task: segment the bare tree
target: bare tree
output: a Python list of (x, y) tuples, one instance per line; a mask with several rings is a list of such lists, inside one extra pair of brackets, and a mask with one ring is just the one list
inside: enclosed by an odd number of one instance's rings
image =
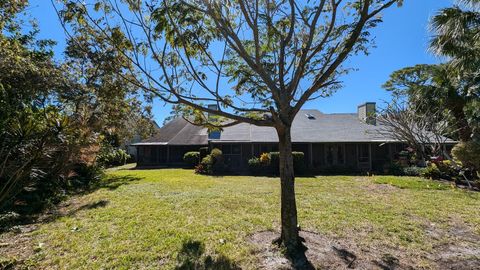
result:
[[(95, 35), (101, 35), (110, 42), (133, 63), (132, 73), (139, 74), (132, 83), (168, 103), (175, 104), (176, 110), (187, 116), (194, 116), (195, 122), (213, 128), (220, 128), (242, 122), (260, 126), (274, 127), (279, 137), (281, 193), (281, 234), (279, 242), (284, 244), (291, 258), (300, 265), (305, 265), (305, 258), (297, 227), (297, 211), (295, 197), (291, 134), (291, 127), (294, 117), (307, 101), (327, 96), (340, 87), (340, 77), (352, 70), (343, 64), (350, 55), (368, 51), (371, 40), (371, 31), (381, 20), (380, 13), (395, 4), (401, 5), (402, 0), (321, 0), (317, 1), (271, 0), (184, 1), (98, 0), (86, 4), (79, 0), (64, 0), (62, 9), (59, 13), (64, 22), (78, 24), (88, 29)], [(207, 114), (219, 116), (213, 124)], [(216, 110), (208, 104), (218, 104)]]
[(426, 159), (430, 156), (443, 156), (449, 158), (449, 154), (445, 152), (444, 145), (449, 139), (447, 135), (452, 132), (449, 122), (445, 117), (444, 108), (434, 107), (426, 104), (420, 105), (395, 99), (383, 109), (377, 120), (381, 127), (380, 132), (384, 135), (406, 143), (415, 150), (420, 165), (424, 166)]

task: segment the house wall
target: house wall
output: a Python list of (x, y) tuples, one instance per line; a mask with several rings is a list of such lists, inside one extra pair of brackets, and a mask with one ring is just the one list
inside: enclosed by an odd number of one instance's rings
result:
[[(294, 151), (299, 151), (305, 153), (305, 161), (307, 166), (314, 171), (331, 170), (346, 170), (383, 171), (384, 165), (392, 161), (401, 150), (405, 149), (405, 145), (401, 144), (369, 143), (294, 143), (292, 147)], [(248, 160), (253, 157), (258, 157), (263, 153), (278, 151), (278, 143), (212, 143), (209, 148), (219, 148), (223, 152), (226, 164), (230, 167), (231, 171), (248, 171)], [(162, 166), (183, 165), (183, 156), (186, 152), (193, 151), (198, 151), (203, 145), (183, 146), (168, 146), (164, 145), (154, 146), (137, 146), (138, 159), (137, 166)]]
[(143, 146), (137, 146), (137, 166), (141, 167), (144, 166), (166, 166), (175, 165), (179, 166), (184, 165), (183, 159), (183, 155), (187, 152), (194, 151), (199, 151), (199, 147), (205, 147), (201, 145), (169, 145), (171, 146), (163, 145), (147, 145)]

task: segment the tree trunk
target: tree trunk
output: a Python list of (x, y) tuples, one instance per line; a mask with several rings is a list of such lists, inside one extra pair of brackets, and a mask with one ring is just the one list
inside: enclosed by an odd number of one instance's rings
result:
[(282, 127), (277, 129), (279, 140), (279, 166), (281, 185), (281, 235), (280, 240), (286, 248), (288, 254), (295, 265), (299, 268), (303, 268), (307, 263), (304, 251), (304, 246), (300, 240), (297, 219), (297, 212), (295, 194), (295, 184), (292, 149), (291, 132), (291, 127)]

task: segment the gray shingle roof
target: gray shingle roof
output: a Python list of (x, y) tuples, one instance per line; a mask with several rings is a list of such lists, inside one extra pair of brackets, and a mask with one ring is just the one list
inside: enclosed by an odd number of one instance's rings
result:
[(174, 145), (204, 145), (208, 144), (208, 135), (207, 130), (203, 127), (192, 125), (182, 118), (175, 118), (164, 126), (158, 130), (158, 132), (152, 137), (135, 144), (133, 145), (167, 145), (165, 144)]
[[(383, 132), (384, 127), (377, 125), (370, 125), (360, 120), (356, 113), (324, 114), (317, 110), (300, 110), (293, 122), (292, 129), (292, 142), (393, 142), (397, 140)], [(177, 118), (162, 127), (157, 135), (141, 142), (135, 145), (161, 144), (178, 145), (204, 145), (208, 144), (208, 133), (206, 128), (196, 126), (189, 123), (183, 119)], [(213, 142), (278, 142), (278, 138), (274, 127), (261, 127), (243, 123), (237, 125), (225, 128), (220, 134), (220, 138), (211, 140)], [(309, 119), (308, 115), (313, 116), (313, 119)]]

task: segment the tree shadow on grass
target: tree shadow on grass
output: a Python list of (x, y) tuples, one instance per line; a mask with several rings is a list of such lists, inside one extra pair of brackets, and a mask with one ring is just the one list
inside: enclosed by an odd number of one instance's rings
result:
[(357, 257), (355, 254), (345, 249), (341, 248), (340, 249), (334, 246), (332, 246), (332, 248), (336, 255), (339, 257), (346, 263), (347, 267), (348, 268), (352, 268), (353, 263), (356, 261)]
[(101, 181), (88, 191), (94, 191), (98, 189), (102, 189), (115, 190), (121, 186), (127, 185), (140, 180), (143, 178), (127, 175), (125, 176), (109, 176), (105, 179)]
[[(65, 213), (61, 202), (59, 201), (57, 206), (39, 207), (36, 209), (20, 209), (20, 207), (11, 207), (8, 211), (0, 212), (0, 233), (6, 232), (12, 230), (12, 229), (16, 231), (23, 226), (50, 222), (64, 216), (72, 216), (79, 212), (107, 206), (108, 201), (104, 200), (101, 200), (96, 202), (88, 203)], [(71, 195), (86, 195), (100, 189), (116, 190), (118, 188), (140, 180), (143, 178), (128, 176), (108, 176), (106, 178), (86, 189), (79, 188), (68, 192)]]
[(238, 266), (228, 258), (223, 255), (213, 257), (213, 256), (204, 254), (205, 252), (205, 248), (203, 243), (199, 241), (188, 240), (183, 243), (180, 251), (177, 257), (177, 265), (174, 270), (238, 270), (242, 269)]
[(384, 254), (381, 259), (381, 261), (374, 261), (375, 264), (383, 270), (393, 270), (399, 268), (399, 259), (390, 254)]

